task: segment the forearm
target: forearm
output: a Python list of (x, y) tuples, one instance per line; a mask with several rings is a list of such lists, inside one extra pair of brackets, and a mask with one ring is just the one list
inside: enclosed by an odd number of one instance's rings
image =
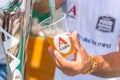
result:
[(114, 52), (103, 56), (99, 56), (97, 57), (98, 61), (98, 66), (97, 69), (91, 74), (101, 77), (106, 77), (106, 78), (110, 77), (108, 78), (112, 77), (116, 77), (120, 76), (120, 52)]
[[(48, 4), (48, 0), (43, 0), (39, 2), (35, 2), (33, 5), (33, 10), (34, 10), (40, 13), (48, 13), (50, 9), (49, 8)], [(60, 6), (61, 6), (64, 1), (65, 0), (55, 0), (55, 6), (57, 10)]]

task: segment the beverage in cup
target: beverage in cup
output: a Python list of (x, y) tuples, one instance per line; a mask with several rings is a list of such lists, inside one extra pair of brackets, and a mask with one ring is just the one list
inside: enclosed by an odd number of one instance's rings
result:
[(45, 35), (48, 41), (52, 47), (52, 48), (57, 50), (61, 53), (64, 58), (65, 56), (65, 58), (70, 56), (75, 53), (76, 49), (75, 50), (74, 43), (73, 44), (72, 39), (69, 32), (66, 20), (66, 14), (64, 13), (60, 13), (55, 15), (55, 19), (54, 19), (51, 17), (48, 18), (44, 20), (38, 25), (40, 29)]

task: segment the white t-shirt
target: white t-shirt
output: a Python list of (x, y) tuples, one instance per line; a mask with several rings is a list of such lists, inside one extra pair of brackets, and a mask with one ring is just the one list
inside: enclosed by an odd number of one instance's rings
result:
[[(76, 30), (79, 34), (79, 38), (81, 43), (89, 54), (100, 55), (102, 55), (110, 53), (118, 50), (118, 39), (120, 35), (120, 8), (119, 10), (120, 4), (120, 0), (66, 0), (66, 5), (64, 5), (64, 8), (67, 14), (67, 21), (69, 22), (68, 26), (70, 31)], [(73, 77), (69, 77), (65, 75), (58, 69), (56, 69), (55, 78), (54, 80), (120, 80), (120, 78), (109, 78), (111, 79), (106, 78), (102, 78), (91, 75), (83, 75), (81, 74)]]

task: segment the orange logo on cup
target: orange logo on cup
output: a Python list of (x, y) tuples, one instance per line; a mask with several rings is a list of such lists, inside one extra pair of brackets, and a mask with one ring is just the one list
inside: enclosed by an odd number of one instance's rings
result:
[(69, 52), (71, 48), (71, 44), (70, 40), (68, 36), (64, 34), (60, 34), (54, 37), (54, 44), (57, 50), (65, 54)]

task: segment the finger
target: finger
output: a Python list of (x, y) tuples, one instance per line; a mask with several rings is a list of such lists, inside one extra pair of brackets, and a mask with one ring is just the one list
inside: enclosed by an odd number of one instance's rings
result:
[(49, 50), (50, 55), (54, 61), (55, 58), (54, 55), (54, 51), (51, 46), (49, 47), (48, 48), (48, 52)]
[(54, 54), (54, 51), (51, 46), (50, 48), (49, 46), (48, 50), (50, 54), (56, 65), (60, 70), (62, 68), (58, 62)]
[(80, 52), (81, 54), (80, 50), (81, 52), (81, 47), (80, 42), (78, 38), (78, 34), (75, 30), (72, 34), (72, 38), (74, 42), (74, 46), (76, 47), (77, 51), (74, 55), (74, 60), (80, 63), (81, 63), (81, 56)]
[(74, 43), (75, 48), (76, 46), (77, 51), (80, 51), (80, 47), (81, 47), (78, 37), (78, 34), (75, 30), (72, 34), (72, 39)]
[(70, 67), (73, 62), (72, 61), (68, 61), (60, 54), (59, 53), (56, 49), (55, 52), (54, 50), (55, 56), (59, 64), (62, 69), (69, 67)]

